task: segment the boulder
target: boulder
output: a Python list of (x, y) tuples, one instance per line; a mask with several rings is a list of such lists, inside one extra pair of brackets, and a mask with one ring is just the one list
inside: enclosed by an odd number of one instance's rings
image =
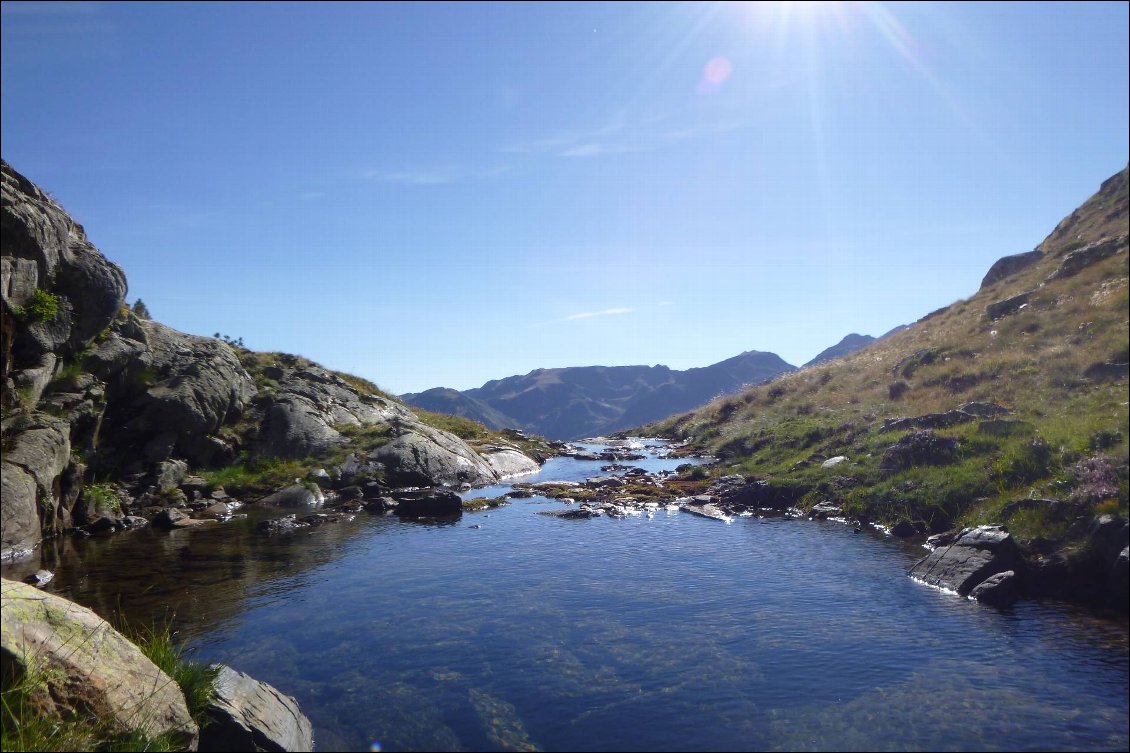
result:
[(291, 458), (300, 458), (317, 454), (333, 446), (344, 444), (349, 440), (335, 427), (344, 426), (369, 426), (377, 424), (417, 424), (415, 416), (404, 407), (379, 395), (366, 393), (354, 383), (347, 382), (335, 373), (313, 364), (298, 365), (292, 360), (265, 367), (264, 374), (278, 383), (278, 388), (270, 398), (256, 442), (256, 450), (267, 455)]
[(541, 467), (536, 461), (512, 447), (490, 446), (479, 451), (479, 453), (493, 472), (498, 480), (502, 480), (537, 472)]
[(1021, 564), (1020, 554), (1014, 540), (1003, 526), (980, 526), (963, 530), (951, 543), (937, 548), (913, 566), (909, 572), (911, 576), (928, 584), (952, 590), (963, 596), (969, 595), (973, 589), (991, 576), (1010, 570), (1019, 571)]
[(1087, 367), (1083, 373), (1083, 377), (1093, 382), (1103, 383), (1107, 382), (1125, 380), (1130, 374), (1130, 363), (1124, 362), (1096, 362)]
[(43, 588), (54, 579), (54, 573), (45, 569), (39, 569), (34, 573), (29, 575), (22, 580), (24, 582), (37, 588)]
[(284, 395), (274, 401), (267, 413), (259, 434), (258, 450), (266, 455), (289, 458), (299, 458), (321, 453), (333, 446), (347, 443), (347, 438), (329, 425), (325, 416), (312, 401), (300, 395)]
[(153, 321), (143, 320), (138, 322), (148, 348), (128, 367), (126, 379), (129, 389), (116, 397), (128, 404), (114, 414), (120, 427), (135, 436), (133, 444), (139, 444), (147, 438), (153, 439), (145, 445), (152, 460), (164, 460), (174, 448), (195, 466), (211, 458), (199, 457), (201, 449), (194, 438), (216, 432), (227, 420), (237, 418), (255, 391), (254, 384), (229, 345), (214, 338), (188, 335)]
[(1028, 305), (1031, 295), (1031, 290), (1011, 297), (1006, 299), (989, 304), (986, 309), (986, 314), (989, 319), (994, 321), (1015, 313)]
[(1019, 580), (1015, 571), (1011, 570), (1006, 571), (992, 575), (973, 588), (968, 597), (980, 602), (997, 606), (1005, 606), (1014, 602), (1019, 594)]
[(195, 749), (199, 729), (190, 716), (181, 689), (133, 644), (90, 610), (22, 583), (3, 579), (0, 583), (0, 618), (3, 628), (0, 644), (6, 669), (11, 666), (21, 675), (29, 674), (41, 684), (33, 693), (34, 702), (42, 713), (54, 716), (89, 715), (123, 733), (136, 731), (152, 736), (170, 734), (183, 749)]
[(409, 486), (468, 483), (475, 485), (494, 482), (497, 478), (495, 472), (486, 461), (455, 435), (420, 424), (404, 426), (404, 433), (370, 453), (369, 458), (384, 464), (389, 482), (394, 485)]
[(899, 431), (916, 428), (921, 429), (929, 429), (944, 428), (974, 420), (978, 417), (973, 414), (959, 409), (939, 413), (925, 414), (920, 416), (886, 419), (880, 433)]
[(976, 417), (986, 418), (990, 418), (1013, 413), (1010, 409), (994, 403), (981, 401), (975, 401), (959, 406), (958, 410)]
[(275, 492), (259, 501), (263, 504), (282, 507), (300, 507), (323, 504), (325, 497), (319, 488), (314, 484), (312, 488), (302, 484), (294, 484)]
[(157, 528), (168, 530), (181, 527), (186, 527), (190, 519), (187, 514), (174, 508), (166, 508), (157, 513), (152, 520), (152, 525)]
[(313, 730), (310, 720), (302, 713), (294, 697), (284, 695), (273, 687), (222, 664), (214, 683), (216, 695), (205, 711), (209, 721), (201, 730), (199, 751), (291, 751), (304, 752), (313, 750)]
[(397, 494), (395, 498), (398, 504), (395, 508), (396, 514), (402, 517), (439, 517), (460, 516), (462, 512), (462, 500), (456, 493), (442, 489), (428, 489), (417, 492), (412, 492)]
[(840, 517), (843, 515), (842, 508), (832, 501), (822, 501), (814, 506), (810, 512), (810, 516), (814, 519), (826, 519), (830, 517)]
[(917, 527), (910, 520), (902, 519), (897, 522), (891, 529), (891, 534), (898, 538), (909, 538), (919, 534)]
[(949, 463), (956, 459), (959, 442), (953, 438), (939, 436), (931, 430), (920, 430), (904, 436), (893, 445), (885, 450), (879, 464), (880, 468), (888, 472), (896, 472), (920, 465), (939, 465)]

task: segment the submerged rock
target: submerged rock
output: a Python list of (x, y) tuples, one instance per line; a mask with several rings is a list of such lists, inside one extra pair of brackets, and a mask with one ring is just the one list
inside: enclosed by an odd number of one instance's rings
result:
[(462, 514), (462, 500), (456, 493), (443, 489), (429, 489), (418, 492), (396, 494), (397, 504), (395, 508), (396, 514), (402, 517), (437, 517), (458, 516)]

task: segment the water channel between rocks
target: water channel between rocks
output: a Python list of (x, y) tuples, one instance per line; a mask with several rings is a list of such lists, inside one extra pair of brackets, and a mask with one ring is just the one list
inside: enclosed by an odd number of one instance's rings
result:
[[(44, 548), (41, 565), (59, 573), (49, 589), (108, 614), (119, 610), (134, 622), (170, 617), (198, 660), (223, 661), (295, 696), (314, 724), (318, 749), (385, 750), (798, 750), (1063, 750), (1126, 749), (1129, 743), (1127, 622), (1098, 619), (1065, 605), (1025, 601), (1002, 611), (921, 585), (904, 575), (925, 550), (876, 533), (857, 535), (841, 524), (754, 517), (722, 522), (666, 510), (619, 519), (566, 520), (535, 514), (565, 505), (538, 496), (448, 522), (413, 522), (361, 513), (352, 521), (270, 537), (250, 530), (261, 510), (221, 526), (168, 533), (143, 529), (103, 539), (61, 541)], [(533, 480), (577, 480), (601, 474), (599, 462), (554, 458)], [(653, 454), (629, 464), (657, 472), (682, 463)], [(474, 491), (463, 496), (496, 496), (506, 486)]]

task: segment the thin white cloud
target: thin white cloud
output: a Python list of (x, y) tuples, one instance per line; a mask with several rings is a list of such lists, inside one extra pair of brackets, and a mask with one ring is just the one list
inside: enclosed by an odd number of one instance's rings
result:
[(747, 123), (736, 121), (706, 122), (683, 124), (663, 124), (662, 120), (653, 119), (632, 124), (617, 122), (602, 128), (564, 132), (548, 138), (531, 140), (500, 147), (499, 152), (515, 154), (552, 154), (565, 158), (592, 157), (637, 152), (653, 151), (678, 142), (711, 137), (745, 127)]
[(629, 313), (635, 310), (630, 308), (611, 308), (596, 312), (585, 312), (570, 315), (564, 318), (564, 321), (578, 320), (603, 316)]
[(746, 124), (736, 121), (727, 121), (715, 123), (704, 123), (670, 130), (663, 135), (664, 139), (670, 141), (677, 141), (693, 139), (724, 133), (742, 128)]
[(452, 183), (455, 179), (454, 175), (449, 172), (428, 170), (401, 170), (397, 171), (375, 170), (369, 170), (362, 174), (364, 178), (380, 182), (393, 183), (408, 185), (436, 185)]
[(645, 151), (646, 150), (642, 147), (619, 144), (588, 143), (572, 147), (561, 152), (559, 156), (572, 158), (583, 157), (590, 157), (613, 154), (621, 154), (625, 153)]
[(0, 11), (5, 15), (43, 16), (90, 15), (100, 12), (102, 4), (97, 2), (78, 2), (56, 1), (54, 2), (35, 2), (3, 3)]

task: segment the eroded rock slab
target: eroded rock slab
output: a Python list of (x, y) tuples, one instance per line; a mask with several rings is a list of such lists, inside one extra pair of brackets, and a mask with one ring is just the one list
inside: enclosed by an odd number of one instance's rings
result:
[(928, 584), (952, 590), (963, 596), (969, 595), (973, 589), (992, 576), (1009, 570), (1020, 571), (1021, 557), (1014, 540), (1003, 526), (981, 526), (963, 530), (951, 543), (937, 548), (910, 569), (909, 575)]
[(272, 686), (226, 666), (222, 666), (215, 682), (216, 697), (205, 712), (211, 721), (201, 732), (199, 751), (288, 751), (305, 752), (313, 750), (313, 734), (311, 722), (301, 711), (294, 697), (284, 695)]

